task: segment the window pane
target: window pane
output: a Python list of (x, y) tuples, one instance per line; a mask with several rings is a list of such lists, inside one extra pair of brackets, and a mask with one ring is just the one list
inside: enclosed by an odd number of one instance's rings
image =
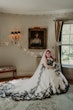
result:
[(69, 57), (69, 64), (72, 65), (73, 63), (73, 54), (70, 54)]
[(70, 44), (73, 44), (73, 35), (70, 35)]
[(69, 35), (62, 35), (62, 44), (69, 44)]
[(61, 48), (61, 60), (62, 64), (69, 65), (73, 65), (73, 23), (71, 24), (72, 23), (68, 24), (64, 24), (63, 26), (62, 33), (61, 45), (62, 43)]
[(69, 53), (69, 46), (62, 46), (62, 50), (61, 51), (62, 55), (70, 54)]
[(73, 46), (70, 46), (70, 55), (71, 53), (73, 57)]
[(61, 60), (62, 64), (69, 64), (69, 55), (62, 54), (61, 56)]
[(71, 34), (73, 34), (73, 24), (71, 24)]
[(63, 25), (62, 34), (70, 34), (70, 24), (65, 24)]

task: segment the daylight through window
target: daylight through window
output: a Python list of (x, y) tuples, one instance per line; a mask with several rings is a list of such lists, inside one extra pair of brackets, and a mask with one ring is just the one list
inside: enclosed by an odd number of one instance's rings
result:
[(69, 23), (67, 24), (63, 24), (62, 34), (61, 45), (61, 61), (62, 65), (70, 65), (68, 66), (73, 65), (73, 23)]

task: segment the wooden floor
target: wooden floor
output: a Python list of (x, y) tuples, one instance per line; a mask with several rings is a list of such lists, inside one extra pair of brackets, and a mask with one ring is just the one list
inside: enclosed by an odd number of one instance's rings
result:
[[(9, 77), (11, 78), (2, 78), (1, 77), (0, 82), (13, 80), (14, 79), (26, 78), (30, 78), (32, 76), (19, 76), (15, 78)], [(73, 86), (73, 79), (68, 79), (69, 84), (72, 84)]]
[(68, 83), (73, 85), (73, 80), (71, 79), (67, 81), (70, 82)]

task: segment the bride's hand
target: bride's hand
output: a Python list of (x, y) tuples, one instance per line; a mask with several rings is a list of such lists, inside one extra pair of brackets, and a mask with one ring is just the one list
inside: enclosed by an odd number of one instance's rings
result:
[(49, 65), (47, 65), (48, 70), (49, 69), (53, 69), (53, 67)]

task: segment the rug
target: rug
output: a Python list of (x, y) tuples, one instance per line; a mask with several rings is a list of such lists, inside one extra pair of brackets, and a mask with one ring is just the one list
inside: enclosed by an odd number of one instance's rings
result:
[(13, 101), (12, 99), (8, 98), (0, 98), (0, 110), (73, 110), (73, 85), (71, 85), (68, 92), (65, 94), (58, 95), (54, 95), (50, 98), (45, 99), (41, 100), (37, 100), (27, 101)]

